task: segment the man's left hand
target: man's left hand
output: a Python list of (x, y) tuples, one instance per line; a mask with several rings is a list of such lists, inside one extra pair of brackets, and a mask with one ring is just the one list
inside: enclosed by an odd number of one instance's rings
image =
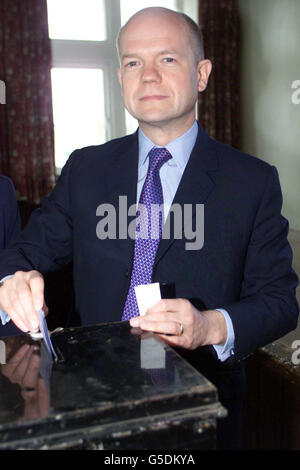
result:
[(186, 299), (163, 299), (148, 309), (146, 314), (143, 316), (131, 318), (130, 323), (131, 327), (138, 327), (145, 331), (151, 331), (158, 334), (164, 340), (171, 345), (193, 350), (200, 346), (212, 344), (224, 344), (227, 337), (227, 331), (225, 318), (219, 311), (213, 310), (199, 311)]

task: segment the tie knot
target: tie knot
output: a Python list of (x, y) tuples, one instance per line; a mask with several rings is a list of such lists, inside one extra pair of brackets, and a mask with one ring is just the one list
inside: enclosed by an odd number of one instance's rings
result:
[(169, 151), (165, 148), (159, 148), (153, 147), (150, 151), (148, 155), (149, 155), (149, 170), (159, 170), (165, 162), (169, 160), (172, 156)]

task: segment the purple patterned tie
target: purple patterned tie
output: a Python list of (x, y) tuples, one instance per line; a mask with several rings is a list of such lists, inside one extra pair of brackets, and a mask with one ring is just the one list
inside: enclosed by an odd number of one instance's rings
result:
[(162, 215), (161, 211), (158, 212), (159, 205), (163, 204), (163, 196), (160, 178), (159, 171), (163, 164), (172, 157), (166, 148), (157, 148), (153, 147), (149, 153), (149, 165), (146, 179), (144, 183), (139, 202), (140, 206), (137, 215), (136, 236), (135, 243), (133, 267), (129, 290), (122, 317), (122, 320), (128, 320), (132, 317), (140, 315), (136, 299), (134, 287), (138, 285), (151, 283), (152, 273), (154, 262), (162, 231)]

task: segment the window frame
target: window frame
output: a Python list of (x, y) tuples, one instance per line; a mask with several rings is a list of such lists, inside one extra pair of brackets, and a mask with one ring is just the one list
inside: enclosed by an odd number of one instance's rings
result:
[(105, 17), (106, 25), (107, 37), (105, 41), (90, 41), (78, 40), (50, 39), (52, 52), (52, 68), (101, 68), (103, 71), (105, 102), (105, 135), (107, 141), (118, 136), (125, 135), (126, 131), (125, 126), (125, 115), (121, 91), (117, 75), (117, 70), (119, 66), (116, 52), (115, 39), (119, 30), (120, 20), (120, 0), (104, 0)]

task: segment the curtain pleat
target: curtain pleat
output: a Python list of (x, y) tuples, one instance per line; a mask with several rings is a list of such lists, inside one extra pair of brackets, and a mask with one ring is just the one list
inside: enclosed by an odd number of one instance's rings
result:
[(39, 204), (42, 198), (51, 191), (55, 183), (54, 140), (51, 83), (51, 48), (48, 34), (47, 5), (46, 0), (0, 0), (0, 79), (6, 82), (6, 105), (0, 105), (0, 172), (10, 177), (14, 183), (18, 199), (27, 201), (32, 204)]
[(213, 68), (207, 89), (199, 95), (198, 108), (198, 116), (199, 120), (210, 136), (229, 145), (239, 148), (240, 144), (240, 104), (239, 73), (239, 17), (237, 0), (199, 0), (199, 23), (204, 39), (205, 58), (212, 60)]

